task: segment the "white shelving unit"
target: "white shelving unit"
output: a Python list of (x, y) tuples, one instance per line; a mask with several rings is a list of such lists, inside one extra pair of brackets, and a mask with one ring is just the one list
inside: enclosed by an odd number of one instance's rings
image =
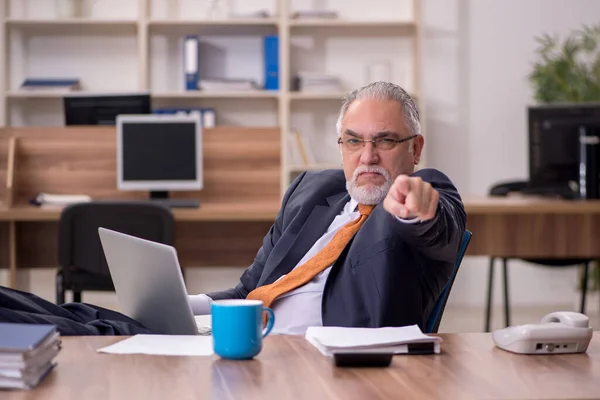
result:
[[(363, 0), (324, 0), (325, 7), (339, 11), (339, 19), (305, 20), (290, 18), (293, 12), (314, 5), (309, 0), (282, 0), (224, 1), (231, 11), (246, 12), (264, 8), (272, 16), (268, 18), (206, 19), (207, 0), (80, 0), (84, 10), (80, 17), (61, 17), (57, 15), (53, 0), (0, 0), (0, 111), (0, 126), (55, 125), (62, 123), (61, 93), (19, 92), (19, 86), (26, 76), (79, 77), (86, 93), (151, 92), (154, 106), (208, 106), (216, 109), (218, 123), (280, 126), (282, 133), (282, 192), (294, 175), (304, 170), (339, 167), (339, 152), (335, 143), (335, 122), (344, 92), (325, 93), (295, 92), (291, 90), (291, 80), (299, 70), (339, 75), (346, 92), (368, 83), (365, 70), (368, 63), (386, 60), (391, 66), (391, 80), (402, 85), (415, 96), (423, 115), (420, 79), (421, 34), (420, 0), (371, 0), (367, 12)], [(201, 59), (200, 70), (202, 76), (204, 68), (226, 74), (246, 74), (262, 83), (262, 37), (267, 34), (278, 34), (280, 86), (278, 91), (188, 92), (182, 88), (180, 41), (185, 34), (198, 34), (209, 50), (205, 60)], [(289, 147), (291, 130), (300, 131), (316, 162), (301, 166), (291, 159)]]

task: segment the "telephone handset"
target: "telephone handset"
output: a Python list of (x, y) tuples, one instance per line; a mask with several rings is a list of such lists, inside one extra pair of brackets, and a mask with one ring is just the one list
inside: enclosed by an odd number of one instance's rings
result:
[(593, 330), (589, 325), (589, 319), (586, 315), (575, 312), (564, 311), (550, 313), (542, 318), (541, 323), (512, 326), (497, 330), (493, 334), (493, 342), (500, 348), (512, 352), (522, 354), (552, 354), (581, 353), (586, 351), (593, 334)]

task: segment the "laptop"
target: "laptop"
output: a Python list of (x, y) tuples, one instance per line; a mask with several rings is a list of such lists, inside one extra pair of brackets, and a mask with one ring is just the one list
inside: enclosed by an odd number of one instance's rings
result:
[(149, 329), (159, 334), (186, 335), (211, 334), (205, 330), (200, 331), (195, 319), (191, 308), (177, 256), (176, 250), (171, 246), (143, 239), (104, 228), (98, 228), (100, 239), (115, 288), (121, 310), (127, 316), (139, 322)]

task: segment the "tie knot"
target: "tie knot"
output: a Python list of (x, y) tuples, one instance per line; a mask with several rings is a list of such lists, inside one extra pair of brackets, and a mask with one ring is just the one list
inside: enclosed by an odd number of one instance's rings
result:
[(375, 205), (371, 205), (359, 204), (358, 207), (360, 215), (364, 215), (369, 216), (372, 211), (375, 207)]

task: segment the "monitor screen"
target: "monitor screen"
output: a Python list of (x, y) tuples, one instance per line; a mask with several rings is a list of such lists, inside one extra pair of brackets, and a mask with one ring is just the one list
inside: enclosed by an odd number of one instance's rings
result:
[(117, 119), (118, 143), (118, 179), (119, 189), (160, 191), (165, 190), (196, 190), (202, 188), (202, 152), (201, 147), (202, 143), (200, 121), (199, 116), (174, 116), (152, 115), (145, 116), (123, 115)]
[(579, 136), (582, 128), (586, 129), (588, 133), (597, 132), (600, 127), (600, 104), (574, 104), (572, 105), (551, 105), (530, 107), (528, 112), (529, 126), (529, 164), (530, 186), (538, 188), (567, 188), (579, 184)]
[(121, 114), (151, 114), (151, 99), (149, 94), (118, 94), (92, 95), (70, 94), (63, 98), (65, 125), (69, 126), (74, 125), (115, 125), (117, 116)]

